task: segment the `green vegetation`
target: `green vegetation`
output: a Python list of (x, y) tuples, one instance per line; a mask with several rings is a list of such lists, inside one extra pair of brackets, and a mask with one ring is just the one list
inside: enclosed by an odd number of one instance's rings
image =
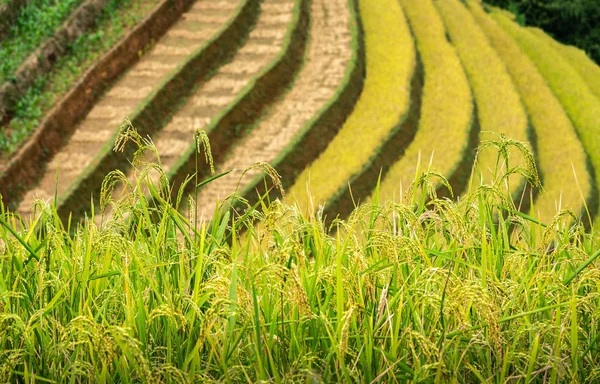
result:
[(60, 25), (83, 0), (33, 0), (27, 6), (22, 9), (16, 22), (11, 28), (9, 36), (7, 38), (0, 41), (0, 84), (11, 79), (11, 76), (27, 56), (35, 50), (46, 38), (51, 37)]
[(105, 8), (96, 29), (83, 35), (70, 46), (67, 54), (58, 60), (52, 72), (45, 76), (39, 77), (35, 83), (17, 103), (15, 115), (8, 125), (0, 131), (0, 156), (7, 158), (24, 142), (40, 123), (45, 115), (56, 103), (58, 99), (69, 91), (73, 85), (87, 69), (125, 35), (128, 29), (144, 17), (153, 6), (158, 3), (158, 0), (145, 1), (141, 0), (112, 0)]
[(379, 198), (384, 202), (400, 195), (400, 185), (405, 189), (409, 187), (417, 172), (419, 157), (427, 164), (432, 159), (430, 167), (446, 177), (453, 175), (457, 170), (469, 146), (469, 134), (471, 129), (473, 113), (473, 102), (468, 81), (456, 52), (446, 38), (444, 26), (431, 0), (401, 0), (403, 7), (411, 26), (423, 64), (425, 76), (420, 120), (418, 130), (414, 139), (407, 149), (400, 161), (391, 167), (383, 180), (379, 189)]
[[(501, 12), (496, 11), (491, 14), (496, 20), (515, 40), (535, 64), (563, 106), (574, 125), (595, 170), (600, 169), (600, 144), (597, 139), (600, 135), (600, 100), (596, 98), (579, 74), (557, 51), (530, 31), (517, 25)], [(596, 178), (596, 194), (598, 189), (598, 178)]]
[[(479, 138), (482, 144), (491, 140), (498, 135), (504, 135), (519, 142), (528, 143), (528, 120), (523, 106), (511, 78), (502, 62), (471, 14), (459, 0), (435, 0), (436, 4), (444, 21), (452, 42), (460, 57), (469, 79), (476, 103), (479, 122), (481, 130)], [(507, 162), (500, 161), (496, 152), (487, 149), (482, 145), (483, 150), (478, 154), (477, 163), (477, 168), (474, 173), (477, 185), (480, 177), (487, 183), (491, 183), (490, 177), (504, 173), (496, 167)], [(520, 193), (524, 181), (516, 174), (503, 180), (496, 180), (495, 183), (506, 185), (507, 190), (512, 194)], [(510, 158), (513, 163), (508, 165), (512, 168), (516, 166), (524, 166), (532, 169), (533, 160), (515, 153)]]
[(370, 160), (406, 115), (410, 104), (410, 83), (416, 63), (415, 49), (408, 25), (399, 3), (395, 0), (360, 0), (359, 4), (360, 16), (364, 27), (366, 58), (366, 77), (363, 91), (353, 111), (342, 128), (319, 158), (300, 174), (289, 192), (296, 200), (303, 211), (310, 207), (306, 189), (309, 181), (313, 192), (311, 200), (316, 207), (335, 195), (339, 191), (347, 187), (348, 180), (363, 171)]
[(564, 43), (577, 46), (587, 52), (596, 62), (600, 64), (600, 28), (600, 2), (592, 0), (484, 0), (488, 3), (508, 9), (517, 15), (521, 25), (525, 24), (538, 27), (547, 31), (555, 38)]
[(570, 208), (578, 215), (586, 200), (590, 198), (592, 193), (592, 181), (587, 169), (586, 155), (573, 126), (560, 103), (535, 66), (514, 40), (485, 12), (478, 1), (471, 0), (467, 2), (473, 15), (504, 62), (515, 83), (528, 112), (531, 123), (535, 131), (538, 163), (543, 180), (544, 191), (538, 196), (534, 208), (537, 216), (543, 221), (548, 221), (555, 215), (557, 205)]
[[(509, 381), (594, 382), (600, 377), (599, 287), (600, 281), (599, 238), (586, 234), (580, 222), (568, 228), (561, 217), (545, 228), (531, 223), (524, 215), (517, 214), (509, 196), (488, 187), (476, 188), (457, 204), (434, 198), (426, 208), (395, 204), (362, 206), (346, 222), (338, 221), (328, 230), (318, 215), (303, 216), (298, 208), (275, 201), (262, 213), (249, 209), (244, 217), (217, 214), (213, 223), (196, 231), (177, 213), (178, 203), (168, 203), (155, 185), (143, 185), (139, 179), (135, 191), (119, 203), (131, 223), (116, 217), (99, 229), (92, 219), (75, 228), (65, 228), (52, 207), (40, 203), (38, 213), (23, 226), (15, 215), (0, 210), (0, 381), (115, 382), (312, 382), (505, 382)], [(155, 200), (147, 204), (144, 192), (150, 190)]]

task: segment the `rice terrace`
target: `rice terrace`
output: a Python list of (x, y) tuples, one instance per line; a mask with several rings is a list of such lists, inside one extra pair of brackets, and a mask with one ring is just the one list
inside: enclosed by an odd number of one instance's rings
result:
[(203, 383), (207, 382), (396, 383), (599, 383), (600, 371), (600, 2), (587, 0), (0, 0), (0, 383)]

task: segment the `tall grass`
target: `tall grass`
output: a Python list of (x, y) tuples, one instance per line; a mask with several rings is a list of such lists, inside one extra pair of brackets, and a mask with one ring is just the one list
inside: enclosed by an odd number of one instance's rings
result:
[[(114, 202), (120, 213), (98, 228), (92, 217), (83, 224), (63, 224), (52, 205), (40, 201), (36, 214), (25, 221), (2, 209), (0, 224), (0, 382), (253, 382), (262, 381), (285, 382), (389, 382), (400, 381), (453, 382), (504, 382), (508, 381), (591, 382), (600, 379), (600, 285), (599, 238), (586, 234), (581, 223), (558, 216), (550, 223), (539, 225), (514, 210), (515, 204), (500, 189), (482, 185), (474, 189), (457, 203), (432, 197), (425, 206), (389, 202), (359, 207), (347, 221), (338, 220), (326, 228), (319, 212), (305, 217), (297, 207), (278, 201), (266, 204), (263, 212), (249, 207), (242, 216), (218, 209), (212, 222), (195, 229), (177, 210), (181, 199), (170, 201), (166, 177), (160, 185), (149, 184), (143, 177), (128, 187), (122, 200)], [(105, 196), (110, 196), (108, 186), (124, 177), (114, 172), (105, 185)], [(148, 190), (154, 196), (150, 203), (144, 196)]]

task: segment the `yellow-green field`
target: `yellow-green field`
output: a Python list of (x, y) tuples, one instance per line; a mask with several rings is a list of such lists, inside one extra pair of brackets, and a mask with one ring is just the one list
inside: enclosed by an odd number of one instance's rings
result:
[[(435, 3), (444, 21), (453, 44), (456, 48), (468, 76), (475, 99), (481, 132), (480, 137), (480, 144), (496, 139), (498, 134), (504, 135), (508, 138), (524, 143), (527, 148), (531, 148), (528, 142), (528, 119), (518, 94), (504, 64), (466, 7), (459, 0), (436, 0)], [(497, 150), (484, 150), (478, 155), (476, 172), (474, 174), (474, 182), (478, 184), (480, 179), (484, 182), (506, 186), (513, 195), (521, 190), (525, 181), (518, 176), (510, 177), (505, 180), (493, 179), (492, 175), (499, 175), (514, 167), (528, 166), (525, 158), (513, 147), (514, 154), (511, 158), (512, 163), (507, 164), (498, 154)]]
[[(525, 18), (474, 0), (71, 0), (31, 0), (6, 38), (0, 34), (0, 47), (16, 46), (21, 54), (0, 63), (0, 149), (0, 193), (0, 383), (497, 383), (599, 383), (600, 375), (600, 67), (582, 51), (553, 40), (546, 32), (518, 24)], [(50, 37), (79, 6), (105, 5), (97, 26), (65, 51), (64, 57), (45, 56), (42, 36), (12, 44), (39, 26)], [(8, 8), (20, 10), (23, 0), (0, 0), (0, 30)], [(18, 76), (45, 72), (29, 90)], [(65, 69), (71, 73), (67, 82), (59, 81)], [(17, 121), (28, 121), (27, 129), (17, 129)]]
[[(359, 4), (360, 14), (364, 28), (366, 56), (366, 78), (363, 91), (351, 114), (339, 133), (332, 141), (324, 152), (305, 170), (298, 177), (288, 194), (304, 209), (322, 204), (332, 197), (341, 189), (346, 188), (349, 180), (364, 169), (369, 161), (401, 122), (409, 108), (410, 81), (415, 69), (416, 59), (414, 44), (406, 19), (398, 2), (394, 0), (360, 0)], [(306, 189), (310, 188), (310, 199)]]
[[(493, 16), (498, 22), (514, 39), (535, 64), (542, 75), (560, 101), (564, 109), (573, 123), (594, 169), (600, 169), (600, 120), (600, 101), (591, 91), (586, 82), (568, 61), (548, 43), (538, 37), (530, 30), (520, 27), (501, 12), (494, 12)], [(598, 190), (598, 178), (596, 178), (596, 195)], [(557, 137), (556, 140), (563, 140), (563, 137)], [(593, 218), (596, 222), (598, 218)]]
[[(472, 13), (508, 69), (525, 105), (535, 133), (539, 171), (543, 180), (544, 189), (537, 198), (534, 209), (535, 215), (545, 222), (550, 221), (559, 209), (569, 208), (579, 214), (585, 203), (592, 196), (591, 180), (587, 169), (585, 152), (573, 126), (559, 101), (548, 86), (546, 82), (533, 63), (510, 36), (486, 13), (478, 1), (471, 0), (467, 3)], [(576, 188), (563, 189), (565, 183), (579, 186)]]
[(416, 136), (400, 160), (392, 166), (382, 181), (378, 193), (378, 198), (383, 201), (399, 197), (410, 185), (416, 176), (418, 168), (422, 171), (432, 170), (451, 177), (457, 171), (462, 160), (469, 148), (469, 134), (473, 124), (473, 103), (470, 87), (463, 68), (455, 50), (446, 39), (444, 26), (431, 0), (403, 0), (401, 3), (409, 21), (423, 65), (425, 76), (420, 120)]

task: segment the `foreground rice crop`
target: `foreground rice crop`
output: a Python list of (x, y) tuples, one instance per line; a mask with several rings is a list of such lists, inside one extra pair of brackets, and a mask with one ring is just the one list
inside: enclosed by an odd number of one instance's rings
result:
[[(393, 203), (361, 206), (350, 217), (327, 228), (319, 215), (304, 216), (299, 208), (276, 200), (263, 214), (250, 210), (243, 218), (224, 215), (196, 231), (173, 207), (160, 199), (156, 186), (148, 185), (129, 197), (138, 203), (126, 207), (129, 224), (118, 217), (99, 229), (92, 219), (74, 228), (64, 228), (55, 210), (42, 202), (37, 216), (23, 227), (16, 215), (0, 210), (0, 382), (237, 382), (278, 381), (355, 382), (494, 382), (593, 382), (600, 379), (600, 300), (597, 289), (600, 284), (599, 238), (586, 234), (580, 221), (569, 225), (559, 218), (546, 228), (531, 224), (526, 216), (513, 214), (515, 206), (501, 190), (488, 186), (472, 189), (458, 204), (434, 198), (426, 208)], [(155, 203), (147, 205), (144, 190), (152, 191)]]

